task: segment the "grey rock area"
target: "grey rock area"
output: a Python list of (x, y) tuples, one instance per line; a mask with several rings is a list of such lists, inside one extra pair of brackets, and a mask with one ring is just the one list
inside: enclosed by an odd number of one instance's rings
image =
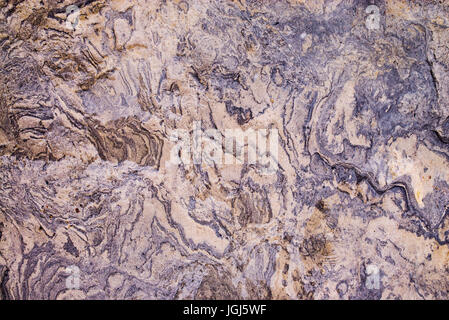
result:
[[(0, 0), (0, 299), (449, 299), (449, 1), (357, 1), (353, 0), (227, 1), (114, 1)], [(227, 150), (226, 143), (230, 131), (248, 136)], [(253, 141), (248, 132), (257, 132), (257, 161), (251, 161)], [(178, 143), (181, 135), (188, 134), (189, 145)], [(271, 149), (265, 153), (260, 143), (267, 140)], [(219, 161), (208, 161), (219, 153)], [(203, 133), (197, 142), (194, 134)]]

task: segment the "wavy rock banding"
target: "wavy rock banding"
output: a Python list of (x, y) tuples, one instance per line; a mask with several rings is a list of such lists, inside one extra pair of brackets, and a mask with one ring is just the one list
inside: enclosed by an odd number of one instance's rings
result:
[[(103, 0), (75, 1), (0, 0), (0, 299), (448, 299), (449, 284), (449, 1), (321, 1), (167, 1)], [(193, 137), (195, 122), (203, 133), (215, 129), (219, 136), (195, 142), (203, 149), (205, 141), (236, 158), (232, 163), (205, 164), (206, 152), (199, 161), (171, 162), (176, 135), (183, 130)], [(269, 172), (262, 161), (239, 161), (239, 154), (249, 155), (250, 138), (228, 150), (223, 137), (231, 130), (277, 133), (277, 151), (260, 154), (277, 165)], [(378, 7), (378, 13), (365, 10), (370, 4)], [(79, 11), (65, 10), (73, 4)]]

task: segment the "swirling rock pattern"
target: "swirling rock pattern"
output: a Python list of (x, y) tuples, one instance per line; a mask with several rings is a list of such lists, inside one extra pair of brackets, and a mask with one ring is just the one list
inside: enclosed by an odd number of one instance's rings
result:
[[(94, 0), (0, 0), (0, 299), (449, 299), (449, 1), (355, 0), (212, 1)], [(220, 166), (189, 161), (170, 163), (174, 145), (173, 134), (182, 130), (192, 135), (195, 122), (204, 130), (214, 129), (224, 136), (227, 129), (278, 130), (278, 151), (276, 171), (265, 175), (260, 163), (237, 163)], [(369, 28), (367, 7), (374, 4), (378, 9), (378, 28)], [(76, 20), (65, 10), (72, 4), (80, 9)]]

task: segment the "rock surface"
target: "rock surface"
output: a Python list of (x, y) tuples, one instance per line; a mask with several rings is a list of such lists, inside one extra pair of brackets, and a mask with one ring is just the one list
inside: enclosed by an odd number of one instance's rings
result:
[[(180, 1), (126, 0), (114, 1), (0, 0), (0, 299), (449, 299), (449, 1), (443, 1), (322, 1)], [(199, 153), (177, 148), (176, 135), (214, 130), (219, 138), (200, 140), (227, 152), (221, 140), (229, 129), (253, 130), (274, 138), (276, 149), (266, 154), (276, 169), (266, 173), (263, 162), (207, 163), (205, 154), (196, 162)], [(228, 153), (237, 158), (239, 143)], [(378, 12), (365, 9), (374, 4)]]

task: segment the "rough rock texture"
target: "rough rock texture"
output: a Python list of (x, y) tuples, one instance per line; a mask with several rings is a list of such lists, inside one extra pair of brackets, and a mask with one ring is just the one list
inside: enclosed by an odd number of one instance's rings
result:
[[(449, 298), (449, 1), (358, 1), (354, 0), (314, 1), (170, 1), (142, 0), (116, 1), (0, 0), (0, 299), (16, 299), (445, 299)], [(216, 129), (223, 133), (229, 129), (278, 129), (278, 169), (267, 175), (260, 164), (212, 165), (168, 162), (175, 143), (171, 137), (181, 129), (191, 133), (196, 122), (201, 124), (201, 130)], [(367, 7), (374, 3), (379, 9), (379, 29), (367, 28)], [(69, 4), (79, 7), (79, 19), (73, 29), (67, 28)]]

